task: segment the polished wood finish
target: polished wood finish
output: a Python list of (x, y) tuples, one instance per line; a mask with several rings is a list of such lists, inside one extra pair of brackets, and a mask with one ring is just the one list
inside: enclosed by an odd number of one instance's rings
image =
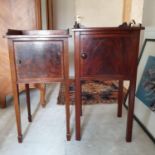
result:
[(30, 101), (30, 97), (29, 84), (25, 84), (26, 95), (27, 103), (28, 117), (28, 121), (31, 122), (32, 122), (31, 110)]
[(118, 117), (122, 117), (122, 111), (123, 97), (123, 81), (121, 80), (119, 80), (119, 84), (118, 97), (118, 108), (117, 115)]
[[(56, 77), (63, 78), (63, 68), (62, 58), (63, 60), (62, 50), (63, 46), (61, 42), (55, 41), (50, 41), (42, 42), (38, 41), (34, 41), (32, 42), (20, 42), (14, 43), (14, 47), (16, 51), (15, 59), (16, 63), (17, 77), (18, 82), (23, 83), (24, 81), (24, 83), (30, 80), (33, 81), (34, 78), (34, 83), (39, 80), (43, 78)], [(35, 54), (37, 50), (38, 54), (38, 55)], [(40, 48), (37, 47), (42, 47)]]
[(20, 116), (20, 112), (19, 93), (18, 86), (21, 84), (25, 84), (26, 86), (27, 101), (28, 111), (28, 120), (31, 122), (30, 95), (29, 92), (29, 84), (40, 83), (63, 82), (65, 83), (66, 92), (65, 90), (66, 98), (66, 116), (67, 140), (70, 140), (70, 122), (69, 89), (69, 75), (68, 70), (69, 66), (68, 61), (68, 37), (70, 37), (68, 34), (68, 30), (64, 31), (65, 30), (41, 31), (20, 31), (10, 30), (7, 34), (9, 49), (10, 63), (11, 67), (12, 83), (14, 95), (14, 102), (16, 114), (16, 118), (18, 133), (18, 138), (19, 142), (22, 142), (21, 120)]
[[(6, 38), (2, 38), (6, 33), (9, 28), (20, 29), (40, 29), (41, 23), (40, 15), (37, 13), (41, 11), (40, 8), (40, 0), (1, 0), (0, 3), (0, 52), (0, 85), (1, 83), (0, 92), (0, 106), (3, 108), (7, 107), (6, 106), (6, 96), (8, 95), (12, 95), (11, 77), (10, 72), (10, 66), (7, 42)], [(43, 86), (39, 85), (36, 87), (36, 83), (35, 85), (31, 85), (30, 88), (39, 88), (42, 96), (44, 96), (45, 92), (44, 94)], [(40, 101), (44, 106), (45, 104), (45, 99), (42, 97)], [(21, 91), (25, 90), (25, 86), (23, 86), (18, 88)]]
[(81, 80), (92, 80), (96, 79), (101, 80), (119, 80), (118, 108), (117, 114), (120, 118), (122, 115), (122, 110), (123, 80), (130, 80), (129, 106), (127, 126), (127, 133), (126, 138), (127, 142), (131, 142), (132, 132), (133, 117), (134, 105), (134, 99), (136, 80), (137, 65), (139, 46), (140, 30), (144, 28), (140, 27), (136, 27), (126, 26), (123, 25), (119, 27), (107, 28), (93, 28), (73, 29), (74, 33), (75, 47), (75, 69), (76, 103), (75, 108), (76, 120), (76, 139), (79, 140), (81, 139), (80, 121), (81, 107)]

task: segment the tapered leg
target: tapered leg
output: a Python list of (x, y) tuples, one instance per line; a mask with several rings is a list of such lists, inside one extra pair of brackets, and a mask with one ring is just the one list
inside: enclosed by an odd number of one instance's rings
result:
[(122, 111), (123, 97), (123, 80), (119, 80), (119, 85), (118, 98), (118, 108), (117, 115), (118, 117), (122, 117)]
[(16, 121), (18, 134), (18, 142), (21, 143), (22, 141), (22, 136), (21, 121), (20, 109), (19, 94), (18, 85), (14, 83), (13, 84), (13, 89), (14, 103), (15, 113), (16, 117)]
[(30, 97), (29, 84), (27, 84), (25, 85), (26, 93), (27, 106), (28, 116), (28, 121), (31, 122), (32, 122), (31, 109), (30, 101)]
[(66, 134), (67, 140), (68, 142), (71, 138), (70, 127), (70, 107), (69, 92), (69, 82), (67, 79), (65, 82), (65, 98), (66, 102), (65, 106), (66, 110), (66, 129), (67, 133)]
[(76, 140), (81, 140), (81, 129), (80, 120), (81, 106), (81, 86), (80, 81), (81, 80), (77, 79), (75, 81), (75, 88), (76, 86), (75, 91), (76, 89), (75, 94), (75, 117), (76, 121), (75, 119), (76, 124), (75, 122), (76, 128)]
[(126, 136), (126, 140), (127, 142), (131, 142), (132, 140), (132, 135), (133, 121), (134, 109), (135, 95), (136, 84), (136, 80), (132, 81), (130, 81), (129, 95), (129, 99), (128, 114), (127, 125)]
[(83, 114), (82, 109), (82, 96), (81, 83), (80, 86), (79, 93), (81, 94), (80, 97), (80, 116), (84, 115)]

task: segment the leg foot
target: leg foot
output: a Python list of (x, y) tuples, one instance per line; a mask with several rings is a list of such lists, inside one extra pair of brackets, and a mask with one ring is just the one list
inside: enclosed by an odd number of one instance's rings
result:
[(68, 142), (69, 140), (70, 142), (71, 137), (70, 133), (69, 135), (68, 133), (66, 137)]
[(44, 109), (46, 106), (46, 101), (42, 102), (40, 102), (40, 103)]
[(29, 115), (28, 117), (28, 121), (31, 122), (32, 122), (32, 115)]
[(76, 140), (79, 141), (81, 140), (81, 136), (76, 136)]
[(131, 137), (126, 137), (126, 142), (131, 143), (129, 142), (133, 142), (132, 141)]
[(22, 143), (23, 139), (22, 135), (21, 135), (19, 136), (18, 137), (18, 142), (21, 143)]

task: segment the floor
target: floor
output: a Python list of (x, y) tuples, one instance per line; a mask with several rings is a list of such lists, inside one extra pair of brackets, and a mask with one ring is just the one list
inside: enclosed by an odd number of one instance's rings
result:
[(22, 123), (23, 130), (24, 136), (24, 140), (22, 144), (18, 144), (17, 139), (16, 127), (14, 113), (14, 109), (12, 104), (12, 100), (8, 97), (8, 105), (7, 109), (0, 110), (0, 155), (155, 155), (155, 145), (148, 137), (139, 126), (136, 122), (134, 122), (133, 135), (133, 139), (132, 143), (126, 143), (125, 139), (126, 119), (126, 110), (124, 109), (122, 118), (117, 118), (116, 115), (117, 108), (115, 104), (108, 105), (104, 104), (88, 106), (88, 105), (83, 107), (83, 111), (84, 115), (82, 118), (82, 141), (75, 141), (74, 118), (74, 106), (71, 107), (71, 111), (72, 119), (71, 117), (72, 138), (70, 142), (67, 142), (65, 138), (65, 115), (64, 106), (60, 105), (56, 105), (59, 88), (59, 84), (53, 84), (50, 86), (48, 86), (46, 95), (47, 101), (47, 106), (43, 109), (39, 104), (39, 91), (31, 91), (31, 101), (32, 105), (33, 121), (32, 123), (28, 123), (27, 118), (27, 114), (25, 100), (25, 95), (23, 92), (20, 96), (21, 103)]

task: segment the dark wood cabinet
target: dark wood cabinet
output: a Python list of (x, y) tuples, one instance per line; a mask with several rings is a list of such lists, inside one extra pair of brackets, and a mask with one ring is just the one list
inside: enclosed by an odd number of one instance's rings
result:
[(70, 140), (70, 121), (69, 98), (69, 86), (68, 67), (69, 69), (68, 62), (68, 39), (69, 37), (68, 30), (64, 30), (40, 31), (24, 31), (10, 30), (7, 34), (8, 41), (9, 47), (9, 51), (11, 71), (14, 97), (14, 101), (16, 116), (17, 127), (18, 133), (18, 138), (19, 142), (22, 142), (21, 119), (20, 113), (19, 92), (18, 86), (21, 84), (25, 84), (26, 86), (27, 103), (28, 111), (28, 119), (30, 123), (32, 119), (31, 116), (30, 99), (29, 88), (29, 84), (36, 83), (41, 83), (62, 82), (65, 84), (66, 114), (67, 139)]
[(114, 27), (112, 28), (93, 28), (73, 29), (74, 33), (75, 49), (75, 74), (76, 96), (76, 104), (75, 108), (76, 114), (76, 139), (79, 140), (81, 139), (80, 124), (81, 102), (81, 80), (91, 80), (95, 79), (106, 80), (119, 80), (119, 84), (120, 88), (119, 87), (118, 110), (118, 116), (120, 117), (122, 114), (122, 106), (123, 80), (130, 80), (129, 101), (128, 119), (127, 126), (127, 132), (126, 139), (128, 142), (131, 141), (132, 133), (133, 116), (134, 104), (134, 98), (136, 82), (136, 77), (138, 57), (139, 48), (140, 30), (144, 28), (140, 27)]

